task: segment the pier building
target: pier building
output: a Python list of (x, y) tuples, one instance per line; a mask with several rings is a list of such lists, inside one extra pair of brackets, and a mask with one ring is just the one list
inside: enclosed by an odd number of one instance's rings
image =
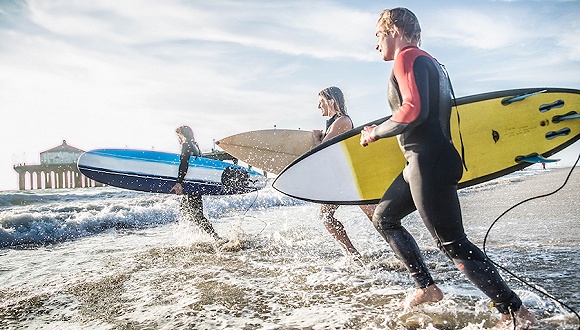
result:
[(77, 158), (85, 151), (78, 148), (68, 145), (64, 139), (62, 144), (56, 147), (47, 150), (40, 153), (40, 164), (22, 164), (14, 165), (14, 170), (19, 174), (19, 190), (73, 188), (103, 186), (102, 184), (86, 177), (80, 173), (76, 165)]

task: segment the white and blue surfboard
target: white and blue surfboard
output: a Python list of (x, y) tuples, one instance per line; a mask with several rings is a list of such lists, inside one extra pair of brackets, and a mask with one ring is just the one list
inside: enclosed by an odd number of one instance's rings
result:
[[(176, 182), (181, 155), (163, 152), (128, 149), (96, 149), (82, 154), (77, 161), (78, 170), (87, 177), (107, 185), (133, 190), (160, 193), (169, 193)], [(201, 157), (190, 157), (188, 171), (182, 184), (184, 194), (209, 195), (226, 195), (247, 193), (266, 187), (266, 177), (255, 171), (232, 163)]]

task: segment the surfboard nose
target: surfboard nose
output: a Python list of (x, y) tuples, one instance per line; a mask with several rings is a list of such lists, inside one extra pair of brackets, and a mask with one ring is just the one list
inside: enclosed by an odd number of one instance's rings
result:
[[(342, 148), (326, 148), (300, 158), (288, 166), (283, 171), (275, 180), (272, 185), (277, 190), (286, 195), (308, 201), (323, 203), (349, 203), (360, 200), (359, 190), (354, 179), (349, 160), (348, 155), (344, 153)], [(328, 189), (328, 182), (333, 182), (332, 189)]]

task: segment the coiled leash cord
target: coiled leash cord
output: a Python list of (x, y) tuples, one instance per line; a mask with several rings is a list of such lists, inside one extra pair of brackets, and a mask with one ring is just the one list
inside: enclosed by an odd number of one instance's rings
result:
[[(255, 205), (258, 199), (259, 195), (259, 190), (261, 189), (255, 188), (254, 193), (255, 191), (255, 195), (252, 201), (248, 207), (242, 212), (238, 215), (239, 217), (240, 223), (244, 220), (246, 219), (248, 211)], [(251, 235), (255, 237), (256, 237), (262, 233), (265, 229), (267, 227), (267, 223), (263, 220), (254, 216), (248, 216), (250, 217), (258, 220), (264, 224), (264, 226), (257, 234)]]
[[(537, 199), (546, 197), (554, 194), (561, 190), (566, 185), (580, 158), (580, 155), (579, 155), (562, 185), (552, 192), (546, 194), (540, 195), (526, 199), (510, 207), (495, 219), (490, 226), (485, 235), (483, 243), (483, 252), (486, 258), (493, 264), (532, 289), (549, 298), (571, 311), (578, 319), (579, 325), (577, 330), (580, 330), (580, 315), (572, 308), (549, 293), (542, 290), (533, 285), (504, 267), (493, 261), (486, 253), (486, 242), (491, 230), (496, 223), (506, 214), (518, 206), (530, 201)], [(514, 326), (514, 330), (516, 329), (516, 320), (514, 312), (510, 310), (510, 314), (512, 317)]]

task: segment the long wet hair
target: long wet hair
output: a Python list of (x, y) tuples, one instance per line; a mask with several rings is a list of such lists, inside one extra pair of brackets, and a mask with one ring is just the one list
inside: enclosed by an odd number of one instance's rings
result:
[(344, 96), (342, 91), (338, 87), (334, 86), (330, 86), (320, 91), (318, 95), (328, 100), (334, 100), (334, 107), (336, 112), (341, 116), (346, 116), (348, 115)]
[(418, 20), (414, 13), (412, 13), (409, 9), (401, 7), (397, 7), (392, 9), (385, 9), (382, 11), (379, 19), (377, 25), (384, 27), (386, 32), (390, 32), (395, 29), (409, 42), (420, 45), (421, 41), (421, 28)]

